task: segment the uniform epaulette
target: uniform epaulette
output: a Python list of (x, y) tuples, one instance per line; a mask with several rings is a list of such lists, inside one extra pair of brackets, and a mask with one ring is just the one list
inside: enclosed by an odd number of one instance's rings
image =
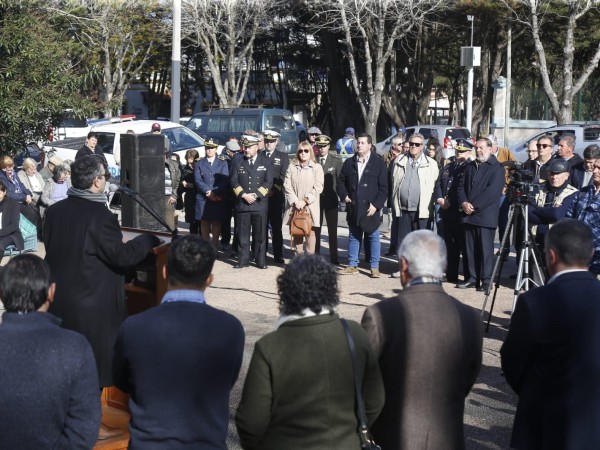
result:
[(226, 161), (226, 158), (223, 156), (219, 156), (217, 157), (219, 160)]
[(197, 161), (199, 161), (205, 159), (205, 156), (202, 156), (198, 158)]

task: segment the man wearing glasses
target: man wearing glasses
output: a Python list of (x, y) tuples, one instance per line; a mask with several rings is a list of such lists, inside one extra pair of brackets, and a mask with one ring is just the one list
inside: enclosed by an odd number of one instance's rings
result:
[(426, 228), (427, 222), (433, 212), (433, 195), (435, 184), (439, 174), (438, 163), (424, 153), (425, 140), (423, 134), (415, 133), (409, 137), (409, 154), (402, 157), (397, 157), (390, 168), (390, 197), (389, 202), (392, 207), (393, 216), (398, 218), (398, 227), (396, 247), (389, 249), (395, 253), (406, 235), (413, 231)]
[[(110, 173), (98, 157), (90, 155), (75, 160), (71, 166), (71, 178), (72, 186), (67, 193), (67, 198), (49, 207), (46, 212), (43, 233), (46, 256), (57, 287), (54, 301), (50, 307), (49, 312), (62, 319), (62, 327), (76, 331), (84, 335), (92, 346), (99, 375), (100, 388), (112, 385), (112, 362), (113, 348), (119, 326), (126, 316), (124, 270), (139, 263), (148, 255), (151, 248), (159, 244), (159, 239), (146, 233), (124, 243), (118, 220), (106, 206), (106, 197), (103, 193)], [(100, 436), (106, 438), (110, 431), (101, 427)]]
[(464, 214), (462, 219), (465, 226), (465, 238), (470, 277), (464, 283), (455, 285), (458, 289), (475, 288), (479, 291), (488, 292), (491, 281), (494, 261), (494, 242), (495, 232), (498, 225), (499, 199), (502, 194), (505, 182), (505, 171), (496, 158), (492, 153), (492, 143), (488, 138), (478, 139), (476, 145), (476, 159), (468, 163), (463, 176), (459, 181), (458, 194), (458, 200)]
[[(534, 174), (533, 183), (542, 183), (548, 179), (547, 172), (547, 168), (552, 158), (553, 144), (553, 139), (549, 136), (541, 136), (535, 145), (537, 153), (537, 156), (533, 164), (530, 160), (525, 163), (524, 167), (529, 170)], [(531, 151), (532, 146), (530, 142), (528, 153)]]

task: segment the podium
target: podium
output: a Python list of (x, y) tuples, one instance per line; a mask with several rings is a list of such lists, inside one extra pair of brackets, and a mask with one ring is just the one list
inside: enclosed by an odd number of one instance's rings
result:
[[(136, 314), (159, 305), (167, 289), (167, 281), (162, 272), (167, 263), (167, 256), (172, 234), (122, 227), (123, 241), (127, 242), (142, 234), (151, 234), (156, 236), (162, 241), (159, 246), (152, 248), (144, 260), (126, 271), (126, 303), (128, 315)], [(103, 389), (102, 401), (106, 406), (128, 411), (128, 395), (114, 386)]]

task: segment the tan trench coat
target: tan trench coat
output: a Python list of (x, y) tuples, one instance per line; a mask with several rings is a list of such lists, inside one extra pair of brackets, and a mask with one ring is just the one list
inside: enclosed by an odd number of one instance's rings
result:
[(308, 162), (307, 166), (301, 167), (298, 160), (293, 160), (290, 164), (286, 173), (284, 184), (286, 207), (283, 224), (289, 224), (293, 210), (294, 203), (298, 200), (306, 200), (313, 224), (313, 227), (320, 227), (320, 195), (323, 190), (324, 180), (324, 174), (321, 165), (312, 161)]

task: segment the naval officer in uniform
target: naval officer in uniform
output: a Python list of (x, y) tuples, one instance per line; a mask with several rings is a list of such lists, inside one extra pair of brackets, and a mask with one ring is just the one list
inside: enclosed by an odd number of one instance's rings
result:
[(232, 159), (230, 174), (230, 184), (236, 199), (235, 207), (236, 223), (239, 228), (239, 253), (238, 264), (234, 267), (238, 269), (249, 266), (250, 233), (251, 229), (254, 243), (255, 259), (257, 267), (266, 270), (266, 232), (268, 208), (268, 202), (267, 197), (273, 185), (273, 176), (272, 165), (265, 152), (258, 152), (259, 133), (247, 129), (243, 135), (241, 141), (243, 148), (244, 156)]
[[(287, 154), (276, 149), (280, 135), (278, 132), (271, 130), (265, 130), (263, 133), (265, 145), (264, 153), (268, 158), (272, 165), (273, 179), (273, 186), (268, 195), (268, 222), (271, 226), (272, 238), (273, 255), (275, 263), (284, 263), (283, 254), (283, 235), (282, 231), (283, 219), (283, 212), (285, 200), (285, 194), (283, 190), (283, 184), (289, 164), (289, 158)], [(268, 246), (268, 229), (266, 232), (265, 250)]]

